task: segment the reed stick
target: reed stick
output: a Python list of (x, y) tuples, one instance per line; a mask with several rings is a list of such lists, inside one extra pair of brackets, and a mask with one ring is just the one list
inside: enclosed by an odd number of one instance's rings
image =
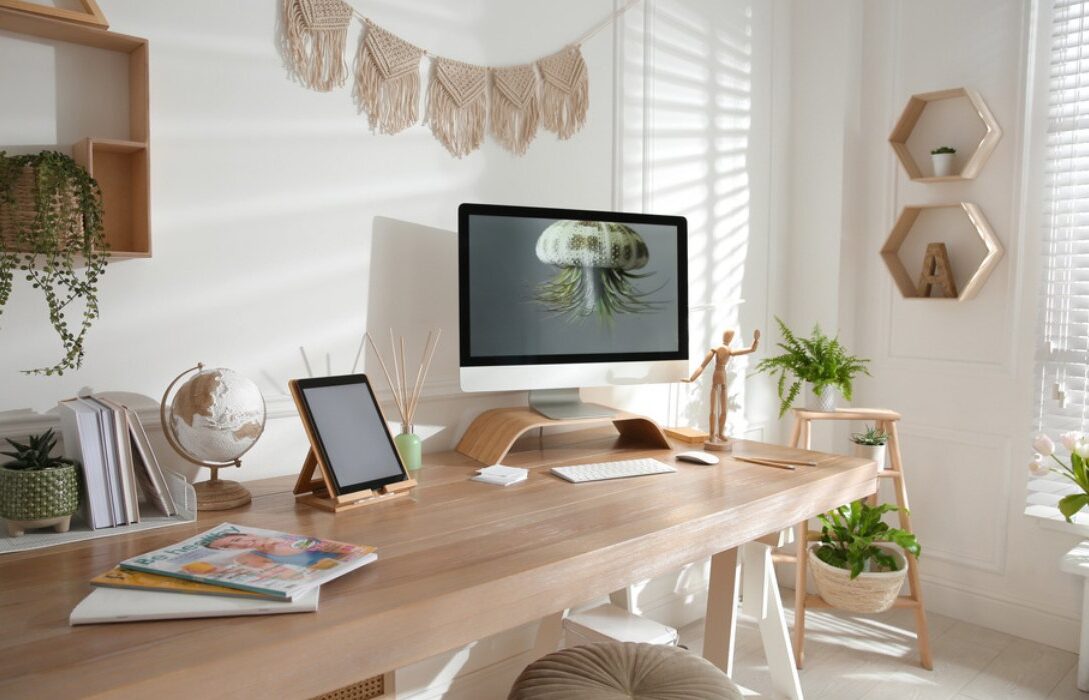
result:
[(422, 353), (420, 362), (417, 374), (410, 397), (409, 406), (409, 414), (408, 418), (410, 424), (414, 415), (414, 408), (419, 394), (421, 390), (421, 379), (423, 372), (427, 354), (431, 344), (433, 331), (429, 331)]
[(407, 408), (404, 402), (404, 397), (400, 395), (401, 370), (398, 366), (398, 356), (397, 349), (392, 327), (390, 327), (389, 332), (391, 347), (392, 361), (394, 365), (396, 383), (391, 388), (394, 393), (398, 398), (399, 405), (403, 407), (401, 411), (402, 415), (402, 419), (404, 419)]
[(397, 395), (394, 389), (394, 383), (386, 364), (381, 354), (375, 344), (369, 333), (365, 333), (365, 338), (370, 344), (381, 365), (382, 370), (393, 393), (395, 402), (400, 413), (404, 418), (404, 410), (399, 403)]
[[(406, 381), (407, 369), (405, 353), (405, 339), (403, 335), (400, 338), (400, 360), (402, 369), (401, 382), (401, 391), (403, 400), (407, 402), (407, 385)], [(411, 412), (406, 410), (406, 415), (402, 416), (405, 423), (403, 427), (406, 427), (411, 424)]]
[[(439, 328), (434, 338), (434, 342), (430, 344), (430, 350), (427, 354), (426, 360), (421, 364), (422, 374), (410, 405), (410, 415), (414, 416), (417, 405), (422, 395), (423, 386), (430, 369), (436, 349), (442, 334), (442, 329)], [(429, 342), (432, 334), (429, 331)], [(425, 345), (425, 353), (428, 349)]]

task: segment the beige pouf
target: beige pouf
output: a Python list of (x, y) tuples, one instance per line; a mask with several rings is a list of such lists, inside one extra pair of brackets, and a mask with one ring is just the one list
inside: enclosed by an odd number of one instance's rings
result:
[(741, 700), (742, 694), (723, 672), (707, 661), (685, 650), (669, 646), (618, 642), (593, 644), (565, 649), (548, 655), (529, 665), (516, 680), (507, 700)]

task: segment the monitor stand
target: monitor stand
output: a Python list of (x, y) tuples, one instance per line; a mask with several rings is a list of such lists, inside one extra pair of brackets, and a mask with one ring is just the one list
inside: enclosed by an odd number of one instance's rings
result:
[(618, 411), (602, 405), (582, 402), (577, 388), (529, 390), (529, 404), (531, 408), (545, 417), (555, 420), (566, 420), (586, 418), (608, 418), (614, 416)]

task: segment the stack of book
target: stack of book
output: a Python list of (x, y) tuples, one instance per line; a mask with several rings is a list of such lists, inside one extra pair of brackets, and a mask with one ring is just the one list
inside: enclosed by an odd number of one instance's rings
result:
[(65, 455), (81, 464), (83, 472), (84, 514), (87, 525), (94, 530), (140, 522), (140, 508), (141, 500), (166, 516), (176, 515), (177, 508), (143, 426), (133, 409), (97, 395), (61, 401), (58, 405)]
[(121, 562), (119, 566), (91, 580), (95, 590), (75, 607), (70, 616), (71, 625), (144, 620), (305, 612), (317, 611), (320, 585), (378, 559), (375, 548), (268, 530), (224, 523), (198, 536)]

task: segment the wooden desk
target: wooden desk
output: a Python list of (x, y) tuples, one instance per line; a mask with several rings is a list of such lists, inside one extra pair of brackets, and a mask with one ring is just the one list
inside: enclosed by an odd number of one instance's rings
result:
[[(676, 474), (573, 485), (549, 475), (543, 466), (617, 459), (617, 440), (596, 430), (548, 437), (545, 453), (532, 449), (510, 454), (507, 464), (536, 467), (526, 483), (502, 489), (466, 480), (479, 465), (454, 452), (428, 455), (414, 496), (336, 515), (295, 503), (290, 491), (293, 477), (250, 482), (254, 502), (238, 510), (203, 514), (197, 523), (0, 557), (0, 698), (52, 698), (94, 695), (141, 698), (310, 697), (494, 634), (748, 542), (875, 491), (877, 467), (869, 461), (739, 441), (736, 451), (818, 458), (820, 466), (789, 471), (733, 461), (727, 454), (716, 468), (678, 463)], [(311, 614), (68, 627), (68, 613), (90, 590), (87, 580), (123, 559), (199, 533), (223, 521), (378, 546), (379, 561), (322, 587), (320, 612)], [(652, 456), (672, 463), (671, 450), (626, 451), (623, 456)]]

